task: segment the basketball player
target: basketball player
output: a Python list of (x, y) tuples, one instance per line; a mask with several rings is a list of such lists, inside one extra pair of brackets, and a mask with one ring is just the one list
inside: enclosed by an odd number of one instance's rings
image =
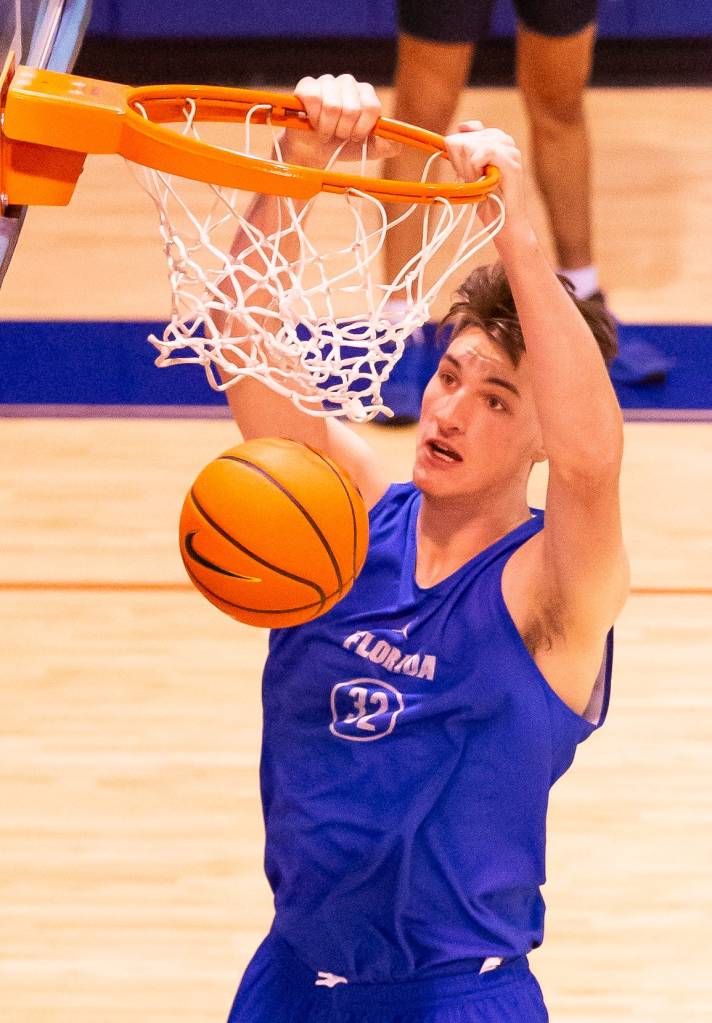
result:
[[(569, 768), (577, 748), (605, 719), (609, 697), (613, 624), (627, 593), (627, 564), (621, 536), (618, 488), (623, 424), (601, 352), (612, 340), (601, 316), (586, 312), (600, 342), (545, 259), (527, 217), (520, 152), (505, 133), (468, 121), (447, 139), (449, 156), (462, 179), (476, 179), (489, 162), (499, 167), (507, 223), (496, 238), (499, 262), (468, 277), (448, 317), (454, 333), (423, 399), (412, 483), (392, 483), (364, 439), (340, 420), (312, 418), (253, 379), (244, 379), (227, 393), (243, 437), (282, 436), (323, 448), (353, 475), (370, 510), (370, 549), (363, 571), (344, 600), (313, 623), (272, 631), (263, 684), (264, 724), (261, 778), (266, 830), (266, 874), (275, 894), (275, 923), (246, 970), (230, 1015), (230, 1023), (540, 1023), (549, 1017), (526, 955), (542, 943), (545, 830), (549, 788)], [(292, 162), (321, 164), (337, 141), (348, 140), (356, 152), (380, 113), (374, 89), (347, 76), (302, 79), (297, 88), (315, 132), (286, 132), (283, 157)], [(526, 505), (527, 480), (534, 462), (549, 462), (546, 516)], [(249, 216), (264, 232), (276, 225), (279, 198), (258, 195)]]

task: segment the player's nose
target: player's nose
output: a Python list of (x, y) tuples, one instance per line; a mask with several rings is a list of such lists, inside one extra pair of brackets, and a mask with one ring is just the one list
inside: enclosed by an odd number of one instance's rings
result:
[(469, 403), (463, 389), (458, 389), (457, 391), (443, 397), (439, 400), (435, 409), (435, 419), (439, 429), (443, 436), (449, 436), (464, 433), (467, 421)]

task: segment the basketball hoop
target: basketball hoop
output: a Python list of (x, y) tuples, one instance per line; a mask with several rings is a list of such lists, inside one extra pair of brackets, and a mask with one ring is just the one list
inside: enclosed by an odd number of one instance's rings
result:
[[(448, 156), (443, 136), (385, 118), (378, 119), (373, 134), (429, 153), (420, 182), (393, 181), (366, 176), (366, 144), (357, 173), (335, 172), (340, 146), (322, 169), (294, 166), (283, 161), (277, 128), (311, 130), (300, 100), (287, 94), (209, 86), (167, 85), (136, 88), (23, 67), (14, 71), (10, 61), (4, 71), (0, 191), (9, 203), (67, 203), (86, 153), (121, 153), (133, 164), (156, 206), (173, 297), (171, 320), (160, 338), (149, 338), (158, 350), (157, 366), (193, 363), (203, 366), (213, 389), (224, 390), (247, 376), (257, 378), (313, 416), (342, 415), (361, 423), (389, 410), (383, 405), (379, 389), (402, 353), (405, 339), (428, 318), (431, 302), (447, 278), (496, 235), (505, 220), (500, 196), (491, 194), (500, 177), (493, 167), (477, 182), (446, 184), (427, 180), (437, 160)], [(423, 207), (422, 247), (386, 285), (381, 281), (380, 260), (387, 232)], [(351, 233), (328, 251), (318, 249), (307, 225), (317, 206), (337, 198)], [(266, 236), (238, 210), (245, 191), (281, 195), (279, 229)], [(201, 139), (198, 125), (206, 121), (245, 125), (242, 140), (217, 147)], [(252, 141), (256, 124), (273, 130), (273, 159), (257, 156)], [(429, 280), (427, 272), (455, 231), (460, 235), (446, 267)], [(485, 228), (477, 221), (476, 204), (490, 195), (500, 211)], [(404, 210), (389, 222), (383, 202), (402, 204)], [(279, 247), (288, 237), (298, 256), (286, 260)], [(386, 305), (394, 298), (405, 312), (395, 320)], [(234, 237), (241, 239), (237, 251), (230, 251)]]

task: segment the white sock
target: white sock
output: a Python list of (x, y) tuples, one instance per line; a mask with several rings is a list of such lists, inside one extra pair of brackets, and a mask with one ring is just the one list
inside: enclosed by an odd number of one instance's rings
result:
[(582, 299), (587, 299), (598, 290), (599, 286), (598, 281), (598, 273), (597, 268), (593, 265), (572, 269), (560, 268), (559, 273), (568, 278), (574, 287), (574, 291), (577, 298)]

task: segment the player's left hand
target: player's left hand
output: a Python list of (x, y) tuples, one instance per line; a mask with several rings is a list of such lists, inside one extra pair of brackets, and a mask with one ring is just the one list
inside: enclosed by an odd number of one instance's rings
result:
[[(458, 176), (465, 181), (474, 181), (481, 177), (489, 164), (496, 166), (500, 173), (500, 183), (495, 191), (503, 199), (505, 207), (505, 225), (495, 239), (495, 245), (500, 249), (518, 236), (529, 236), (531, 229), (526, 209), (522, 155), (513, 138), (499, 129), (484, 127), (483, 123), (475, 120), (458, 123), (456, 132), (446, 137), (448, 156)], [(492, 199), (479, 203), (478, 215), (486, 226), (498, 215), (499, 211)]]
[(397, 154), (400, 148), (398, 144), (372, 134), (381, 113), (380, 99), (371, 84), (357, 81), (352, 75), (344, 74), (337, 76), (326, 74), (316, 78), (309, 76), (300, 79), (294, 92), (303, 105), (311, 132), (287, 131), (284, 140), (289, 162), (299, 162), (323, 167), (337, 149), (341, 160), (360, 160), (365, 154), (368, 159), (379, 159)]

